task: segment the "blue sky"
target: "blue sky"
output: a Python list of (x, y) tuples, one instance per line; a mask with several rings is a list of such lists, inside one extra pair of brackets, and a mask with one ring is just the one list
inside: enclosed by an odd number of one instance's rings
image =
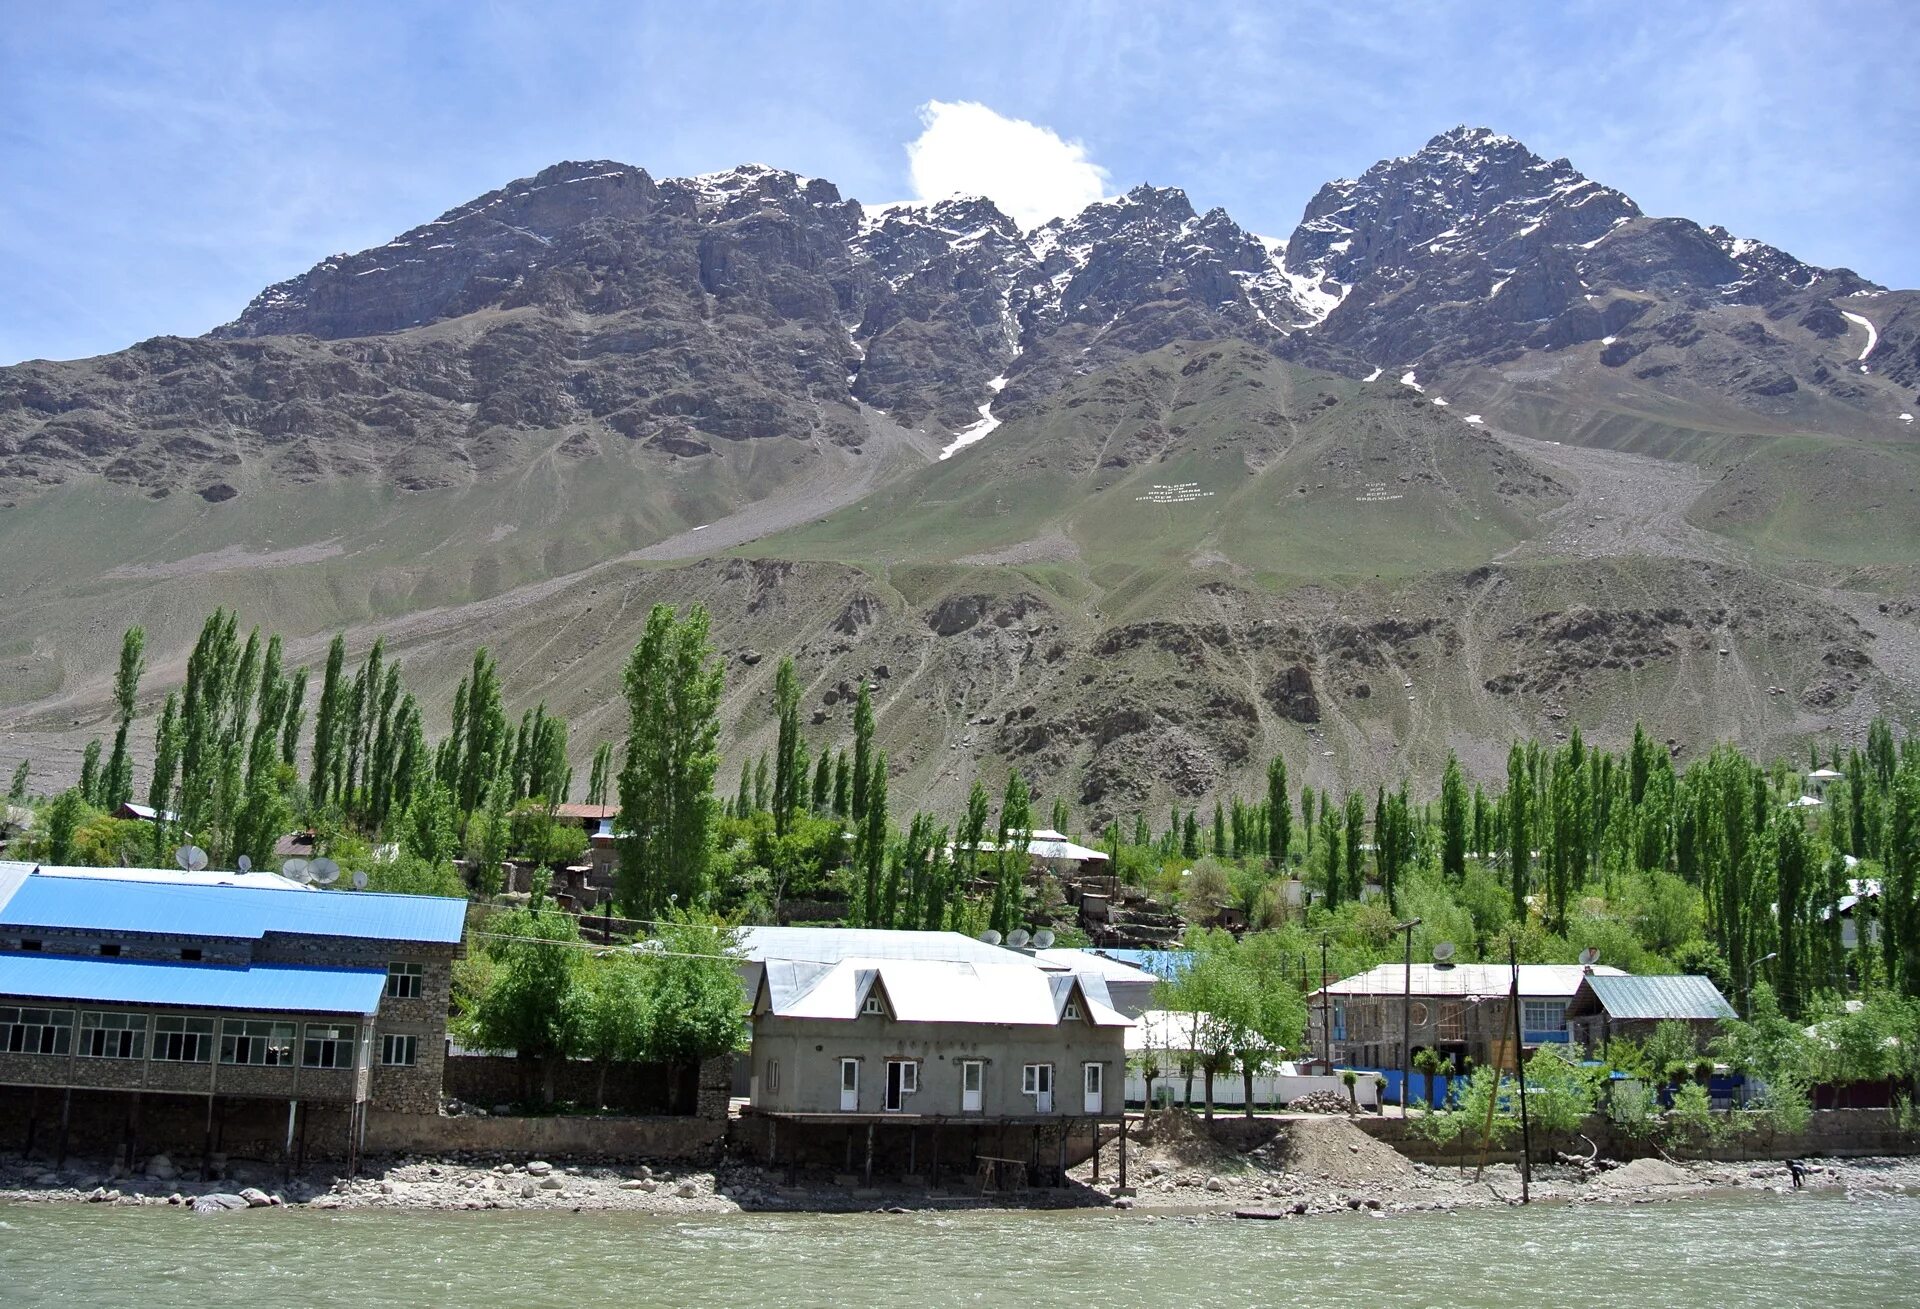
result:
[[(1910, 0), (1761, 0), (1755, 3), (1350, 3), (958, 2), (697, 4), (321, 3), (0, 3), (0, 362), (103, 353), (159, 333), (197, 334), (235, 315), (257, 290), (334, 252), (376, 245), (466, 199), (561, 159), (613, 158), (667, 177), (755, 160), (830, 179), (863, 201), (899, 199), (980, 171), (1006, 205), (1041, 210), (1092, 188), (1115, 192), (1140, 181), (1183, 186), (1201, 209), (1219, 203), (1252, 231), (1286, 236), (1318, 184), (1412, 149), (1453, 123), (1488, 124), (1627, 192), (1651, 212), (1685, 214), (1896, 286), (1920, 286), (1914, 215), (1920, 212), (1920, 91), (1913, 75), (1920, 11)], [(931, 103), (976, 104), (1047, 131), (1024, 133), (983, 115), (934, 116), (944, 130), (909, 163)]]

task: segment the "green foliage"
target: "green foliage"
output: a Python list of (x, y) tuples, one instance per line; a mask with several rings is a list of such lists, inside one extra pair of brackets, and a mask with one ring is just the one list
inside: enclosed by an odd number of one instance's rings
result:
[(583, 962), (576, 919), (551, 907), (504, 911), (485, 920), (480, 947), (492, 965), (483, 987), (469, 998), (455, 1025), (464, 1042), (481, 1049), (516, 1052), (522, 1058), (537, 1060), (564, 1057), (577, 1039), (578, 1008), (571, 999)]
[(16, 767), (12, 775), (8, 793), (8, 803), (15, 805), (23, 805), (27, 802), (31, 771), (31, 761), (23, 758)]
[(629, 735), (619, 784), (621, 845), (617, 898), (629, 917), (654, 918), (671, 903), (685, 908), (704, 903), (710, 888), (719, 705), (724, 675), (708, 638), (709, 618), (706, 609), (693, 605), (683, 620), (668, 606), (656, 604), (624, 674), (629, 713)]

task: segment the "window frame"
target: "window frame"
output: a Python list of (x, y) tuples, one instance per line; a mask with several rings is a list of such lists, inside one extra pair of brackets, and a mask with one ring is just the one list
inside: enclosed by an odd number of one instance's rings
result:
[[(1028, 1095), (1052, 1094), (1054, 1087), (1052, 1072), (1054, 1065), (1049, 1062), (1023, 1064), (1022, 1077), (1022, 1093)], [(1041, 1070), (1045, 1070), (1045, 1087), (1041, 1086)]]
[(886, 1016), (885, 1002), (877, 992), (869, 992), (863, 1003), (861, 1012), (863, 1016)]
[[(1523, 1033), (1564, 1032), (1567, 1028), (1566, 1011), (1569, 1005), (1566, 1000), (1547, 998), (1528, 998), (1522, 997), (1522, 1023)], [(1557, 1011), (1556, 1020), (1548, 1022), (1535, 1021), (1535, 1014), (1543, 1011)]]
[[(219, 1063), (226, 1067), (261, 1067), (280, 1068), (293, 1066), (294, 1054), (293, 1049), (297, 1036), (297, 1024), (270, 1019), (245, 1019), (225, 1018), (220, 1021)], [(262, 1042), (263, 1058), (239, 1058), (242, 1052), (250, 1056), (254, 1053), (254, 1042)]]
[[(0, 1015), (12, 1015), (12, 1018), (0, 1017), (0, 1054), (18, 1054), (65, 1057), (72, 1052), (76, 1011), (48, 1006), (9, 1006), (0, 1010)], [(30, 1042), (27, 1033), (37, 1031), (38, 1036)], [(41, 1015), (37, 1020), (30, 1015)], [(30, 1044), (40, 1048), (28, 1048)]]
[(406, 1000), (423, 998), (425, 964), (413, 961), (390, 961), (383, 990), (383, 999)]
[[(213, 1018), (193, 1015), (161, 1014), (154, 1016), (150, 1029), (149, 1061), (189, 1064), (211, 1064), (217, 1043), (218, 1025)], [(185, 1054), (163, 1053), (163, 1049), (186, 1049), (190, 1043), (198, 1053), (197, 1057), (189, 1057)], [(177, 1038), (177, 1044), (169, 1038)]]
[(1062, 1017), (1064, 1021), (1080, 1021), (1084, 1017), (1077, 999), (1069, 998), (1064, 1005)]
[[(413, 1033), (381, 1032), (380, 1067), (415, 1067), (418, 1063), (418, 1035)], [(405, 1059), (395, 1059), (390, 1057), (395, 1047), (395, 1043), (404, 1043)], [(303, 1059), (305, 1053), (303, 1040)]]
[[(982, 1093), (984, 1089), (984, 1073), (985, 1061), (978, 1059), (965, 1059), (960, 1061), (962, 1070), (961, 1087), (963, 1093)], [(969, 1077), (973, 1078), (973, 1085), (968, 1085)]]
[[(145, 1061), (150, 1015), (125, 1011), (90, 1010), (80, 1012), (79, 1037), (75, 1044), (76, 1053), (80, 1058), (132, 1061)], [(111, 1040), (120, 1048), (114, 1051), (101, 1050), (97, 1052), (90, 1047), (97, 1043), (103, 1047)], [(104, 1021), (109, 1019), (122, 1020), (115, 1025)]]
[[(309, 1023), (302, 1024), (300, 1035), (300, 1068), (319, 1071), (350, 1071), (356, 1068), (361, 1047), (358, 1024), (345, 1023)], [(323, 1048), (330, 1048), (334, 1051), (331, 1062), (324, 1061), (318, 1056)], [(343, 1062), (339, 1057), (339, 1048), (346, 1045), (347, 1057)], [(316, 1030), (326, 1035), (315, 1036)]]
[(918, 1080), (919, 1060), (907, 1058), (894, 1058), (887, 1061), (889, 1065), (898, 1065), (901, 1070), (899, 1078), (899, 1093), (903, 1096), (917, 1094), (919, 1089)]

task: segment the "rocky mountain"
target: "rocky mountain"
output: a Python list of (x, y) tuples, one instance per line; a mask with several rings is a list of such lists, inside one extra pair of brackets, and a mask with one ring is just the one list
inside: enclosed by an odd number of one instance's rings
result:
[(514, 654), (535, 693), (594, 728), (643, 599), (708, 598), (736, 664), (735, 744), (753, 745), (762, 654), (793, 652), (830, 723), (854, 680), (888, 681), (890, 751), (908, 790), (943, 797), (985, 763), (1018, 762), (1090, 803), (1228, 784), (1264, 750), (1308, 746), (1322, 781), (1391, 773), (1402, 745), (1426, 769), (1453, 747), (1490, 762), (1511, 733), (1659, 717), (1684, 741), (1738, 733), (1758, 749), (1920, 704), (1920, 630), (1905, 595), (1920, 581), (1920, 298), (1685, 219), (1649, 217), (1628, 197), (1486, 129), (1458, 128), (1317, 193), (1285, 241), (1255, 234), (1171, 188), (1143, 185), (1026, 232), (985, 198), (865, 205), (826, 182), (759, 165), (671, 180), (611, 161), (561, 164), (480, 197), (373, 250), (334, 256), (271, 288), (207, 338), (159, 338), (107, 357), (0, 368), (0, 729), (64, 760), (94, 728), (119, 627), (141, 621), (162, 672), (215, 602), (317, 641), (342, 624), (410, 651), (428, 691), (482, 641)]

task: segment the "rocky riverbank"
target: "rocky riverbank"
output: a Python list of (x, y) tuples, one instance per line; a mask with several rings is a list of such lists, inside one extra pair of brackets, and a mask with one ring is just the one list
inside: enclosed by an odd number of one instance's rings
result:
[[(1520, 1173), (1512, 1164), (1491, 1165), (1477, 1181), (1470, 1170), (1415, 1164), (1341, 1120), (1301, 1122), (1249, 1154), (1240, 1154), (1196, 1133), (1162, 1134), (1134, 1144), (1126, 1191), (1117, 1189), (1117, 1149), (1110, 1143), (1102, 1157), (1102, 1182), (1093, 1182), (1091, 1160), (1070, 1171), (1068, 1186), (982, 1199), (957, 1179), (945, 1190), (883, 1182), (865, 1188), (805, 1175), (789, 1185), (783, 1173), (727, 1161), (713, 1167), (503, 1160), (472, 1157), (372, 1159), (355, 1180), (318, 1172), (284, 1181), (278, 1169), (242, 1160), (218, 1161), (214, 1180), (204, 1181), (158, 1156), (134, 1172), (76, 1160), (59, 1172), (33, 1162), (0, 1161), (0, 1203), (58, 1202), (158, 1206), (200, 1211), (287, 1206), (327, 1209), (622, 1211), (672, 1216), (742, 1212), (858, 1212), (1000, 1207), (1035, 1208), (1112, 1207), (1151, 1213), (1209, 1213), (1284, 1218), (1357, 1211), (1377, 1216), (1510, 1205), (1520, 1202)], [(1784, 1162), (1676, 1163), (1644, 1158), (1624, 1165), (1535, 1165), (1531, 1199), (1551, 1203), (1643, 1203), (1723, 1191), (1787, 1191), (1793, 1182)], [(1920, 1159), (1805, 1160), (1805, 1187), (1865, 1194), (1920, 1190)]]

